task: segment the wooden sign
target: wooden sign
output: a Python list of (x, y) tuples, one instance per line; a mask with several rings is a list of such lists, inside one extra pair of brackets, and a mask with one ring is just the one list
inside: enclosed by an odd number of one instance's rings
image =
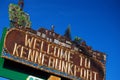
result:
[(98, 61), (92, 58), (85, 55), (81, 52), (76, 51), (65, 47), (52, 42), (50, 42), (43, 38), (23, 29), (22, 29), (13, 28), (8, 31), (4, 43), (5, 41), (4, 45), (5, 51), (2, 55), (2, 57), (18, 62), (35, 68), (38, 69), (43, 70), (49, 73), (51, 73), (64, 77), (71, 79), (80, 80), (104, 80), (105, 74), (104, 66)]

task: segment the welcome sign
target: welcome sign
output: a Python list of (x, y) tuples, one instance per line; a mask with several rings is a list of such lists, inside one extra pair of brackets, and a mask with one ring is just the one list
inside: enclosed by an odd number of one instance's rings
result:
[(4, 48), (6, 52), (3, 53), (2, 56), (3, 57), (20, 63), (33, 67), (37, 69), (43, 70), (49, 73), (52, 73), (61, 76), (71, 79), (80, 80), (103, 80), (104, 78), (104, 72), (103, 68), (102, 68), (100, 63), (89, 57), (85, 55), (81, 52), (76, 51), (65, 47), (54, 43), (52, 42), (50, 42), (45, 39), (41, 37), (36, 35), (37, 34), (33, 34), (28, 31), (26, 31), (23, 29), (12, 28), (7, 32), (4, 43)]

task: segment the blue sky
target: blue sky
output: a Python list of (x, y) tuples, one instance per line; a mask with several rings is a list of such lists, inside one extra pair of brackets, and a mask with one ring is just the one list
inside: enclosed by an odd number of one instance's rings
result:
[[(78, 36), (80, 37), (86, 41), (88, 45), (92, 46), (93, 49), (101, 51), (107, 54), (106, 75), (106, 80), (118, 80), (120, 69), (120, 54), (119, 52), (120, 44), (120, 2), (119, 0), (24, 0), (25, 2), (24, 11), (28, 13), (29, 13), (32, 23), (32, 28), (36, 30), (40, 28), (40, 27), (44, 27), (48, 29), (50, 29), (52, 24), (53, 25), (55, 26), (55, 31), (60, 34), (63, 35), (65, 31), (65, 30), (70, 23), (71, 26), (71, 30), (72, 38), (76, 37), (74, 36)], [(2, 33), (2, 29), (6, 26), (6, 27), (10, 27), (9, 26), (8, 9), (8, 5), (11, 3), (16, 3), (17, 5), (17, 0), (0, 0), (0, 37)], [(0, 80), (4, 80), (5, 79), (1, 79), (0, 77)]]

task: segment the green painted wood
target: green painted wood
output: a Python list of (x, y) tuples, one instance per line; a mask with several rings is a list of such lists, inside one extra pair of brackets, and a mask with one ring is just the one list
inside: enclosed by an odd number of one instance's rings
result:
[(3, 30), (2, 37), (0, 41), (0, 76), (3, 77), (7, 78), (11, 80), (26, 80), (26, 79), (29, 75), (21, 73), (14, 71), (13, 71), (9, 69), (4, 68), (3, 66), (4, 62), (4, 58), (1, 57), (3, 47), (4, 43), (4, 40), (7, 30), (6, 26)]
[(4, 40), (7, 30), (6, 26), (3, 30), (2, 37), (0, 41), (0, 68), (3, 66), (4, 60), (5, 59), (1, 58), (2, 50), (3, 50)]
[(0, 76), (7, 78), (11, 80), (26, 80), (26, 79), (28, 76), (29, 75), (17, 72), (10, 70), (2, 68), (0, 68)]

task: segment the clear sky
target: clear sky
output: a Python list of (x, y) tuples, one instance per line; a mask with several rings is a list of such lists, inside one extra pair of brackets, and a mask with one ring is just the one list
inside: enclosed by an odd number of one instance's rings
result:
[[(32, 28), (36, 30), (40, 28), (40, 27), (44, 27), (48, 29), (50, 29), (52, 24), (53, 25), (55, 26), (55, 31), (60, 34), (63, 35), (65, 31), (65, 30), (70, 23), (71, 26), (71, 30), (72, 38), (76, 37), (74, 36), (78, 36), (80, 37), (86, 41), (88, 45), (92, 46), (93, 49), (98, 50), (107, 54), (106, 74), (106, 80), (119, 80), (120, 66), (120, 55), (119, 51), (120, 45), (120, 1), (118, 0), (24, 0), (25, 2), (24, 11), (28, 13), (30, 15), (32, 23)], [(17, 4), (17, 1), (19, 0), (0, 0), (0, 37), (2, 33), (2, 30), (5, 26), (9, 28), (8, 8), (9, 3), (13, 3)], [(4, 80), (2, 79), (0, 78), (0, 80)]]

